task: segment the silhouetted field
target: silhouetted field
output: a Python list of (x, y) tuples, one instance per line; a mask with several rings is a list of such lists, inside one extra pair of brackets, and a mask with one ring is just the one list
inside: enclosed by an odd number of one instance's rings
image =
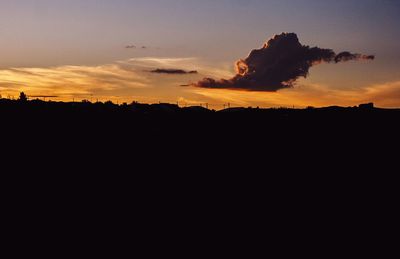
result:
[[(151, 142), (155, 139), (162, 141), (177, 141), (188, 146), (197, 142), (208, 139), (228, 141), (232, 144), (236, 142), (245, 142), (250, 139), (265, 142), (280, 142), (284, 143), (290, 140), (318, 143), (317, 139), (328, 142), (339, 137), (356, 140), (371, 141), (394, 134), (398, 129), (398, 123), (400, 116), (400, 109), (381, 109), (368, 105), (347, 108), (339, 107), (296, 109), (285, 109), (232, 108), (219, 111), (210, 110), (200, 107), (190, 107), (182, 108), (172, 104), (141, 104), (137, 103), (117, 105), (110, 102), (104, 103), (76, 102), (72, 103), (56, 102), (46, 102), (38, 100), (27, 101), (0, 99), (0, 118), (2, 122), (2, 131), (10, 134), (21, 133), (29, 139), (34, 139), (46, 141), (50, 139), (61, 142), (70, 137), (82, 141), (95, 142), (120, 141), (128, 143), (141, 143), (145, 141)], [(209, 149), (218, 148), (216, 144)], [(222, 151), (224, 146), (218, 146)]]
[[(144, 211), (162, 207), (151, 218), (170, 210), (185, 210), (189, 208), (197, 214), (197, 210), (207, 204), (207, 211), (241, 207), (242, 213), (273, 210), (278, 213), (280, 220), (291, 221), (291, 217), (302, 220), (301, 211), (318, 212), (327, 215), (340, 224), (350, 224), (347, 219), (336, 221), (344, 213), (355, 215), (360, 231), (367, 223), (360, 218), (372, 208), (389, 214), (397, 192), (397, 162), (398, 158), (400, 110), (379, 109), (366, 106), (350, 108), (333, 107), (316, 109), (258, 109), (236, 108), (219, 111), (212, 111), (199, 107), (180, 108), (175, 105), (165, 104), (148, 105), (144, 104), (118, 105), (110, 103), (63, 103), (36, 101), (14, 101), (2, 99), (0, 103), (1, 141), (3, 176), (14, 179), (5, 181), (13, 198), (35, 204), (39, 201), (55, 204), (72, 199), (84, 209), (95, 202), (95, 206), (102, 207), (104, 203), (131, 210), (139, 202)], [(323, 216), (305, 216), (304, 220), (324, 220)], [(12, 169), (4, 169), (6, 164)]]
[[(51, 157), (58, 159), (65, 159), (64, 155), (57, 156), (58, 152), (67, 153), (73, 163), (78, 160), (94, 156), (93, 165), (108, 161), (113, 156), (118, 160), (135, 163), (143, 162), (142, 158), (159, 161), (165, 161), (165, 167), (169, 164), (181, 164), (190, 161), (198, 167), (216, 162), (226, 161), (229, 166), (246, 161), (253, 161), (245, 164), (248, 168), (265, 163), (273, 164), (283, 160), (282, 167), (293, 166), (294, 160), (300, 166), (314, 167), (320, 162), (325, 163), (324, 169), (348, 162), (353, 165), (359, 155), (364, 159), (379, 153), (397, 149), (399, 138), (399, 129), (400, 109), (379, 109), (367, 105), (349, 108), (337, 107), (298, 109), (270, 109), (232, 108), (220, 111), (209, 110), (201, 107), (191, 107), (183, 108), (170, 104), (141, 104), (137, 103), (118, 105), (111, 103), (99, 103), (81, 102), (70, 103), (1, 99), (0, 107), (1, 133), (4, 145), (23, 147), (20, 151), (36, 154), (35, 149), (44, 149), (46, 154), (41, 161), (46, 161)], [(159, 163), (147, 163), (148, 167), (159, 166)]]

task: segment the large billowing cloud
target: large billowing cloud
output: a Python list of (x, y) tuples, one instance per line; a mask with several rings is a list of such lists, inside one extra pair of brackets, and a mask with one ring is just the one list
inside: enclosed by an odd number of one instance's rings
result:
[(204, 88), (233, 89), (253, 91), (268, 91), (273, 92), (285, 88), (293, 87), (294, 83), (301, 77), (307, 77), (312, 66), (323, 62), (327, 63), (336, 62), (334, 63), (344, 62), (352, 60), (373, 60), (375, 57), (371, 55), (364, 55), (345, 51), (337, 54), (332, 50), (306, 46), (301, 44), (295, 33), (283, 33), (272, 38), (260, 49), (254, 49), (246, 59), (237, 61), (235, 65), (237, 74), (233, 78), (217, 80), (210, 78), (206, 78), (193, 85)]

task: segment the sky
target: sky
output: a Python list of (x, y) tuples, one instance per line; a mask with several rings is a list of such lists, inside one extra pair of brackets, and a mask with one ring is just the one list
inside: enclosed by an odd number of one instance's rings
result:
[[(298, 107), (339, 105), (350, 106), (365, 102), (373, 102), (382, 107), (400, 107), (400, 0), (220, 0), (0, 0), (0, 96), (7, 97), (17, 96), (21, 90), (30, 95), (56, 95), (59, 100), (85, 99), (110, 100), (117, 102), (128, 102), (135, 101), (153, 103), (162, 102), (179, 103), (185, 105), (209, 104), (212, 108), (219, 109), (229, 102), (232, 106), (252, 106), (269, 107), (294, 106)], [(334, 50), (337, 54), (342, 51), (375, 56), (375, 60), (312, 65), (307, 78), (299, 78), (292, 87), (271, 92), (261, 91), (248, 91), (244, 89), (206, 88), (195, 86), (203, 78), (228, 79), (235, 76), (235, 62), (248, 56), (251, 50), (261, 48), (269, 39), (283, 32), (296, 32), (301, 44)], [(153, 73), (157, 69), (176, 69), (199, 72), (189, 74)]]

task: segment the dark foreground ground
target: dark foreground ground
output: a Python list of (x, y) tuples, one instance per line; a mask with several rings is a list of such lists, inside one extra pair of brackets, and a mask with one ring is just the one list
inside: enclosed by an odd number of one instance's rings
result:
[[(272, 177), (285, 175), (279, 172), (288, 172), (296, 176), (304, 177), (309, 173), (324, 177), (331, 171), (335, 177), (342, 174), (355, 180), (386, 173), (397, 177), (398, 168), (400, 133), (400, 110), (365, 107), (342, 108), (338, 107), (299, 109), (258, 109), (234, 108), (221, 111), (212, 111), (200, 107), (180, 108), (174, 105), (166, 104), (149, 105), (137, 104), (117, 106), (111, 103), (62, 103), (35, 101), (14, 101), (2, 99), (0, 103), (0, 134), (3, 166), (40, 168), (40, 170), (56, 170), (63, 169), (73, 172), (82, 170), (86, 172), (101, 171), (124, 173), (154, 171), (164, 175), (181, 174), (192, 176), (194, 172), (219, 176), (239, 171), (248, 174), (255, 173), (259, 175)], [(148, 174), (135, 173), (135, 177)]]
[[(290, 251), (298, 255), (302, 252), (320, 257), (367, 254), (374, 257), (383, 257), (393, 243), (390, 232), (396, 233), (399, 161), (399, 127), (400, 111), (371, 108), (343, 108), (337, 107), (298, 110), (284, 109), (232, 109), (215, 112), (198, 107), (182, 108), (167, 104), (151, 105), (125, 105), (78, 103), (27, 102), (0, 100), (0, 121), (2, 208), (5, 225), (13, 226), (11, 233), (17, 234), (29, 232), (28, 240), (38, 239), (35, 233), (44, 233), (43, 225), (49, 227), (48, 237), (58, 233), (69, 233), (86, 246), (88, 240), (81, 234), (83, 230), (99, 238), (108, 233), (120, 244), (135, 243), (159, 238), (165, 245), (158, 248), (165, 252), (183, 253), (182, 246), (193, 252), (206, 254), (204, 242), (212, 243), (219, 248), (249, 258), (253, 249), (237, 249), (248, 242), (254, 247), (277, 244), (280, 254)], [(117, 229), (139, 238), (137, 242), (120, 235)], [(154, 247), (151, 242), (145, 253), (152, 254)], [(179, 243), (175, 251), (169, 242)], [(181, 239), (171, 239), (171, 235), (180, 235)], [(236, 243), (235, 248), (225, 243)]]
[[(111, 103), (64, 103), (33, 101), (14, 101), (2, 99), (0, 103), (1, 138), (4, 146), (19, 152), (29, 151), (34, 155), (47, 154), (37, 161), (38, 164), (46, 164), (50, 157), (64, 159), (66, 153), (72, 162), (83, 157), (94, 157), (93, 164), (97, 164), (113, 157), (117, 159), (125, 157), (133, 165), (148, 159), (172, 161), (179, 164), (187, 160), (202, 164), (208, 164), (214, 161), (230, 160), (228, 164), (243, 161), (254, 161), (248, 165), (261, 163), (268, 164), (283, 160), (282, 166), (291, 165), (288, 161), (308, 162), (312, 166), (317, 162), (316, 158), (329, 161), (331, 165), (346, 161), (353, 162), (359, 157), (378, 157), (374, 155), (393, 154), (398, 153), (400, 109), (379, 109), (366, 106), (349, 108), (335, 107), (312, 109), (258, 109), (234, 108), (221, 111), (213, 111), (198, 107), (180, 108), (176, 105), (164, 104), (149, 105), (135, 104), (118, 106)], [(152, 162), (148, 167), (160, 165)]]

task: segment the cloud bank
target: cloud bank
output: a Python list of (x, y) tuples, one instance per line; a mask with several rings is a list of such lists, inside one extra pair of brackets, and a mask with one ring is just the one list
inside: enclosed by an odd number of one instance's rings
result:
[(192, 85), (203, 88), (229, 89), (274, 92), (286, 88), (292, 88), (297, 79), (302, 77), (307, 78), (310, 68), (315, 65), (322, 63), (336, 63), (354, 60), (372, 60), (376, 57), (372, 55), (364, 55), (356, 53), (351, 53), (347, 51), (336, 54), (332, 49), (325, 49), (317, 47), (311, 47), (301, 44), (295, 33), (282, 33), (269, 40), (262, 48), (253, 50), (246, 59), (237, 61), (235, 65), (236, 70), (236, 74), (233, 78), (216, 80), (212, 78), (206, 78)]

